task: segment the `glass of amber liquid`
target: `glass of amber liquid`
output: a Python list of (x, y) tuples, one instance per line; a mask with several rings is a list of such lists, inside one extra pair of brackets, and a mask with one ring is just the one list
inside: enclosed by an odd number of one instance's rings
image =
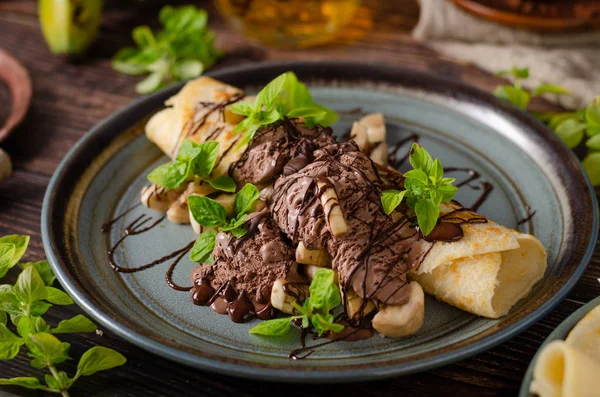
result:
[(282, 48), (302, 48), (324, 44), (335, 38), (338, 33), (353, 17), (361, 0), (215, 0), (216, 6), (223, 17), (237, 30), (246, 36), (257, 40), (267, 45)]

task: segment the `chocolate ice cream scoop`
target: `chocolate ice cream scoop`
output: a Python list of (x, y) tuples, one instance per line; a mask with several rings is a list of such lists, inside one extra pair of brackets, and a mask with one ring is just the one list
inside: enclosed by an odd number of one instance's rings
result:
[(216, 244), (213, 254), (215, 261), (213, 265), (202, 265), (196, 269), (192, 275), (193, 282), (206, 276), (216, 288), (230, 281), (237, 291), (245, 291), (258, 302), (265, 303), (269, 302), (271, 287), (276, 279), (285, 278), (294, 263), (294, 249), (284, 241), (280, 232), (274, 225), (268, 212), (252, 213), (248, 218), (248, 233), (244, 237), (237, 239), (227, 232), (220, 232), (216, 238)]
[(258, 131), (252, 142), (239, 160), (231, 166), (230, 173), (239, 185), (250, 183), (262, 187), (270, 184), (284, 171), (284, 167), (292, 160), (297, 159), (290, 164), (302, 167), (306, 164), (298, 164), (298, 160), (303, 158), (307, 165), (312, 161), (311, 155), (314, 150), (320, 147), (334, 143), (335, 139), (331, 136), (331, 129), (318, 126), (313, 129), (307, 128), (298, 121), (285, 119), (283, 123), (276, 126)]
[[(396, 212), (391, 216), (386, 215), (381, 206), (382, 182), (374, 165), (368, 157), (359, 151), (355, 143), (351, 142), (331, 145), (314, 151), (314, 161), (297, 172), (282, 176), (276, 181), (270, 205), (275, 223), (295, 243), (302, 242), (311, 249), (325, 248), (332, 257), (332, 268), (338, 271), (341, 283), (346, 289), (351, 288), (361, 297), (395, 305), (405, 303), (408, 298), (408, 292), (406, 274), (413, 266), (417, 265), (432, 244), (421, 239), (418, 232), (411, 224), (408, 218)], [(332, 235), (321, 196), (324, 189), (334, 188), (336, 197), (345, 219), (348, 232), (342, 235)]]

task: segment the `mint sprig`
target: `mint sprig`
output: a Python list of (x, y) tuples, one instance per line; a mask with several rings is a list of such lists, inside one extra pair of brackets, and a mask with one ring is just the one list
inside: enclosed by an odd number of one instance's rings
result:
[(338, 286), (335, 281), (335, 272), (330, 269), (322, 268), (316, 272), (309, 288), (309, 296), (303, 303), (301, 307), (297, 302), (292, 303), (300, 315), (283, 318), (264, 321), (253, 327), (249, 332), (253, 334), (268, 336), (282, 336), (289, 332), (292, 320), (302, 319), (302, 325), (304, 328), (313, 327), (317, 332), (319, 336), (328, 331), (336, 332), (340, 332), (344, 329), (344, 325), (335, 322), (335, 317), (331, 312), (341, 304), (341, 296)]
[(416, 215), (418, 224), (423, 235), (428, 235), (433, 229), (438, 221), (441, 203), (451, 201), (457, 192), (457, 188), (452, 184), (456, 179), (444, 177), (443, 167), (439, 159), (434, 160), (428, 152), (416, 142), (411, 146), (410, 162), (413, 169), (404, 174), (405, 179), (404, 184), (405, 190), (401, 191), (395, 190), (388, 190), (383, 192), (381, 202), (385, 213), (389, 215), (405, 199), (408, 206)]
[(166, 6), (159, 11), (159, 21), (163, 27), (162, 31), (155, 34), (148, 26), (137, 26), (131, 34), (137, 47), (128, 47), (121, 49), (112, 59), (112, 68), (119, 72), (132, 75), (141, 75), (149, 73), (148, 77), (136, 85), (136, 91), (142, 94), (148, 93), (158, 89), (171, 82), (193, 78), (200, 75), (214, 64), (223, 55), (214, 46), (215, 35), (207, 26), (208, 16), (206, 11), (190, 5), (178, 7)]
[[(582, 109), (568, 112), (536, 112), (532, 114), (554, 131), (569, 148), (573, 149), (579, 146), (587, 136), (585, 144), (589, 152), (582, 162), (582, 164), (594, 186), (600, 185), (600, 96), (597, 96), (589, 105)], [(494, 92), (496, 96), (507, 101), (520, 108), (526, 110), (531, 98), (548, 93), (561, 94), (570, 94), (566, 88), (551, 84), (542, 84), (529, 92), (522, 87), (520, 81), (529, 77), (529, 68), (514, 68), (498, 72), (497, 75), (502, 76), (511, 75), (514, 80), (514, 85), (502, 85), (497, 87)]]
[(260, 196), (259, 190), (253, 184), (246, 184), (236, 195), (234, 201), (234, 211), (236, 215), (232, 218), (228, 220), (226, 210), (224, 206), (216, 201), (204, 196), (192, 195), (188, 196), (188, 205), (193, 217), (196, 222), (205, 227), (216, 228), (216, 230), (206, 230), (199, 235), (190, 252), (190, 258), (193, 262), (204, 263), (210, 262), (212, 253), (214, 249), (216, 236), (221, 231), (225, 231), (229, 232), (237, 238), (243, 237), (248, 231), (243, 226), (247, 216), (252, 210), (256, 201)]
[(220, 149), (220, 144), (215, 141), (208, 141), (198, 144), (191, 140), (187, 139), (182, 142), (176, 158), (171, 162), (163, 164), (151, 171), (147, 178), (151, 182), (168, 189), (174, 189), (181, 186), (192, 178), (195, 177), (210, 184), (215, 189), (227, 192), (235, 192), (236, 185), (232, 178), (223, 175), (213, 180), (210, 176), (216, 164)]
[(234, 132), (245, 133), (240, 140), (239, 147), (249, 142), (257, 131), (262, 127), (267, 127), (288, 118), (303, 118), (306, 125), (311, 128), (318, 124), (328, 126), (337, 121), (338, 117), (336, 112), (324, 106), (315, 103), (306, 85), (299, 81), (296, 75), (292, 72), (286, 72), (268, 83), (258, 94), (253, 104), (243, 100), (231, 105), (232, 112), (247, 117), (235, 128)]
[[(110, 369), (124, 364), (127, 360), (121, 354), (111, 349), (97, 346), (84, 353), (79, 362), (76, 374), (71, 378), (66, 372), (57, 370), (57, 365), (71, 359), (69, 355), (70, 344), (59, 340), (55, 335), (76, 332), (96, 332), (96, 325), (82, 314), (62, 321), (55, 328), (48, 324), (42, 316), (54, 305), (70, 305), (74, 302), (66, 293), (52, 286), (55, 277), (47, 261), (39, 262), (18, 264), (22, 270), (14, 285), (6, 284), (0, 285), (0, 360), (10, 360), (16, 357), (25, 345), (34, 368), (46, 369), (50, 372), (44, 376), (44, 383), (35, 377), (0, 378), (0, 385), (12, 385), (41, 390), (68, 396), (68, 390), (80, 376), (88, 376), (98, 371)], [(25, 253), (29, 242), (29, 236), (10, 235), (0, 238), (0, 267), (4, 272), (15, 265)]]

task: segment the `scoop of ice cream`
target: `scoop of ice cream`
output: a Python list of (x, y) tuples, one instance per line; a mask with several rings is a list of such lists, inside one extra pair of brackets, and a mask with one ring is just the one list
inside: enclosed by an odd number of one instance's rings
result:
[(306, 128), (303, 124), (293, 120), (286, 120), (276, 127), (259, 130), (249, 147), (238, 161), (231, 166), (230, 173), (239, 185), (250, 183), (262, 187), (270, 184), (283, 172), (284, 168), (292, 159), (296, 159), (296, 164), (305, 155), (307, 164), (313, 159), (309, 157), (316, 148), (334, 143), (335, 139), (331, 136), (331, 130), (318, 126), (313, 129)]
[[(361, 297), (395, 305), (404, 303), (408, 298), (407, 273), (426, 253), (431, 243), (422, 240), (407, 218), (396, 212), (391, 217), (384, 213), (381, 204), (382, 182), (372, 161), (359, 150), (353, 141), (347, 143), (330, 145), (313, 152), (314, 161), (295, 173), (281, 176), (276, 182), (270, 205), (275, 223), (295, 244), (301, 241), (310, 248), (325, 248), (332, 257), (332, 268), (338, 272), (342, 285), (346, 288), (351, 288)], [(333, 236), (330, 232), (320, 196), (323, 185), (333, 186), (349, 231), (342, 236)]]
[(195, 270), (192, 275), (193, 282), (204, 276), (210, 279), (215, 288), (229, 281), (237, 291), (246, 290), (251, 297), (255, 297), (256, 301), (263, 303), (268, 303), (274, 281), (280, 278), (285, 278), (294, 263), (294, 250), (284, 241), (280, 232), (274, 225), (268, 212), (252, 213), (248, 218), (249, 232), (243, 237), (238, 239), (226, 232), (220, 232), (216, 238), (216, 244), (213, 254), (215, 261), (213, 265), (203, 265)]

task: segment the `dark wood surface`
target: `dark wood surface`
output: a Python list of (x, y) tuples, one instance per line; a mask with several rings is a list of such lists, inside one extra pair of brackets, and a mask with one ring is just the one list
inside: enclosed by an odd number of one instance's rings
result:
[[(42, 39), (34, 1), (2, 1), (0, 5), (0, 47), (13, 53), (31, 73), (34, 89), (33, 103), (25, 121), (2, 146), (13, 158), (15, 169), (13, 177), (0, 186), (0, 235), (15, 233), (32, 235), (32, 241), (26, 260), (38, 260), (44, 257), (40, 234), (40, 212), (45, 189), (58, 163), (79, 138), (95, 124), (135, 98), (134, 85), (138, 79), (115, 73), (110, 66), (110, 57), (119, 48), (130, 43), (130, 30), (135, 25), (155, 21), (158, 6), (145, 4), (136, 6), (119, 1), (107, 8), (101, 32), (88, 57), (75, 64), (51, 55)], [(515, 396), (532, 357), (547, 335), (574, 310), (600, 294), (600, 251), (596, 250), (594, 257), (583, 277), (567, 298), (552, 313), (529, 330), (496, 348), (467, 360), (424, 373), (381, 381), (332, 386), (286, 385), (231, 378), (224, 374), (212, 374), (181, 366), (144, 351), (107, 332), (103, 336), (78, 334), (64, 337), (72, 344), (71, 357), (79, 357), (84, 350), (96, 345), (103, 345), (117, 349), (128, 358), (128, 363), (119, 369), (80, 379), (72, 390), (73, 396), (171, 396), (186, 395), (209, 396), (255, 396), (268, 395), (305, 396), (318, 395), (413, 396), (461, 395), (478, 396)], [(315, 49), (292, 51), (270, 50), (251, 43), (227, 28), (215, 13), (211, 13), (211, 24), (217, 32), (219, 45), (229, 54), (218, 67), (228, 66), (263, 60), (299, 59), (307, 60), (330, 59), (352, 59), (412, 67), (468, 82), (487, 90), (493, 89), (501, 80), (468, 64), (442, 56), (411, 39), (409, 32), (418, 19), (418, 7), (415, 0), (390, 1), (370, 1), (338, 43)], [(16, 360), (0, 363), (0, 377), (43, 375), (30, 367), (26, 356), (22, 353)], [(47, 320), (52, 324), (80, 312), (76, 306), (50, 309)], [(11, 387), (1, 387), (0, 395), (34, 396), (44, 394)], [(64, 367), (72, 374), (76, 364), (75, 360)], [(9, 273), (8, 279), (13, 282), (15, 273)], [(0, 100), (6, 97), (0, 88)], [(549, 106), (539, 102), (540, 108)]]

